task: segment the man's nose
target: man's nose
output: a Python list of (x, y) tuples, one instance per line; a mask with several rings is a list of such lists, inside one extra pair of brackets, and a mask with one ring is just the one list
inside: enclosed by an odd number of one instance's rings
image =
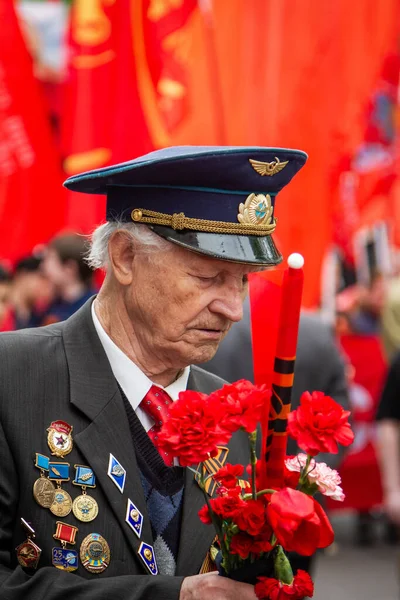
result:
[(239, 322), (243, 317), (243, 305), (244, 295), (243, 291), (229, 286), (229, 289), (224, 290), (209, 306), (210, 311), (220, 315), (232, 322)]

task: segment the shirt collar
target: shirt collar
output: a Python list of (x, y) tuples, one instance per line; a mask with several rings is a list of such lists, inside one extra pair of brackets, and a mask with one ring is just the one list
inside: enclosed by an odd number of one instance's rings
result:
[[(151, 387), (153, 383), (127, 355), (116, 345), (103, 328), (96, 314), (94, 301), (91, 307), (92, 318), (97, 333), (110, 363), (111, 368), (116, 379), (133, 408), (136, 410), (140, 403)], [(186, 390), (191, 367), (187, 366), (176, 380), (164, 389), (173, 400), (177, 400), (180, 392)]]

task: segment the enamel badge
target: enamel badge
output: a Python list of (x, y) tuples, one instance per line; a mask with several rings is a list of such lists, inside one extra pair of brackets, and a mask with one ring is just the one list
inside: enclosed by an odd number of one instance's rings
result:
[(15, 548), (18, 562), (23, 568), (30, 569), (36, 569), (41, 555), (41, 550), (32, 540), (32, 538), (35, 538), (35, 532), (28, 522), (21, 518), (21, 522), (27, 532), (27, 539)]
[(110, 478), (120, 491), (122, 494), (124, 489), (126, 477), (126, 471), (116, 458), (110, 453), (108, 469), (107, 473)]
[(77, 551), (67, 548), (67, 544), (75, 544), (75, 539), (78, 528), (63, 522), (57, 521), (56, 524), (57, 525), (56, 532), (53, 537), (61, 542), (61, 547), (54, 547), (52, 550), (52, 565), (59, 569), (70, 572), (75, 571), (78, 567), (78, 556)]
[(142, 531), (143, 520), (143, 516), (142, 514), (130, 499), (128, 499), (127, 505), (126, 518), (126, 522), (131, 528), (137, 536), (139, 539)]
[(158, 575), (158, 569), (156, 561), (153, 547), (145, 542), (141, 542), (138, 552), (139, 555), (149, 572), (153, 575)]
[(63, 458), (71, 452), (73, 446), (72, 435), (71, 436), (73, 427), (64, 421), (59, 420), (51, 423), (47, 430), (48, 432), (47, 442), (53, 456), (54, 455)]
[(110, 551), (107, 541), (99, 534), (95, 533), (91, 533), (83, 540), (80, 549), (80, 559), (85, 569), (92, 573), (101, 573), (107, 568), (110, 563)]

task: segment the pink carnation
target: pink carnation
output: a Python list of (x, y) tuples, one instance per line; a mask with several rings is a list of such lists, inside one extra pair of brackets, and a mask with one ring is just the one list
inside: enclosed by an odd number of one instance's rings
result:
[[(328, 496), (337, 501), (343, 501), (345, 497), (341, 484), (341, 478), (338, 472), (332, 469), (325, 463), (318, 463), (312, 457), (308, 470), (308, 479), (310, 483), (315, 483), (318, 487), (318, 491), (324, 495)], [(289, 471), (295, 471), (300, 472), (305, 466), (307, 459), (307, 454), (301, 453), (298, 455), (293, 457), (289, 457), (284, 461)]]

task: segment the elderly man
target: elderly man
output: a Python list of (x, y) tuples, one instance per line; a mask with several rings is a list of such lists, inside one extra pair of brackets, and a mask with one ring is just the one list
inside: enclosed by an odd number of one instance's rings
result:
[[(212, 529), (201, 524), (196, 514), (204, 501), (191, 471), (157, 450), (157, 430), (167, 416), (168, 406), (185, 388), (209, 393), (222, 385), (223, 381), (193, 365), (210, 360), (232, 323), (241, 319), (248, 273), (277, 263), (282, 259), (270, 235), (275, 228), (274, 207), (275, 195), (305, 163), (306, 155), (298, 151), (258, 148), (182, 148), (165, 149), (127, 163), (70, 178), (65, 185), (75, 191), (107, 194), (107, 222), (94, 232), (89, 258), (92, 266), (106, 268), (106, 278), (99, 294), (65, 322), (0, 337), (1, 388), (0, 403), (0, 597), (10, 600), (110, 599), (255, 599), (253, 587), (212, 574), (199, 574), (213, 537)], [(229, 462), (247, 462), (247, 451), (237, 436), (229, 450)]]

